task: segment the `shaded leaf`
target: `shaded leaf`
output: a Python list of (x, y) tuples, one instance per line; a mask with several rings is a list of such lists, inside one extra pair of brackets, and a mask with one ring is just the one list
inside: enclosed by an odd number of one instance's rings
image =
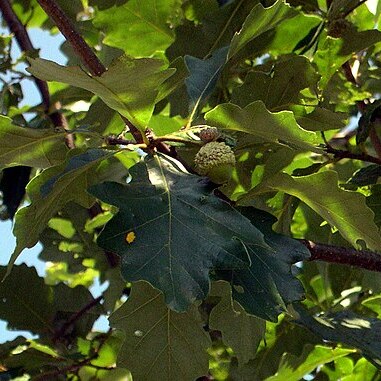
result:
[(248, 241), (243, 241), (250, 257), (251, 265), (247, 268), (221, 272), (217, 272), (217, 277), (227, 280), (232, 284), (233, 298), (249, 313), (266, 320), (276, 321), (279, 313), (286, 311), (286, 305), (304, 297), (304, 289), (291, 271), (292, 264), (309, 258), (310, 254), (306, 247), (297, 241), (273, 232), (271, 227), (277, 219), (265, 212), (248, 207), (240, 209), (241, 213), (248, 218), (264, 235), (268, 248), (259, 246)]
[(321, 337), (325, 340), (341, 343), (356, 348), (370, 361), (379, 368), (381, 367), (381, 320), (373, 318), (367, 318), (354, 313), (350, 311), (343, 311), (325, 315), (313, 316), (300, 305), (295, 305), (294, 307), (297, 313), (297, 317), (296, 322), (304, 326), (317, 335)]
[(173, 42), (174, 38), (173, 28), (171, 28), (171, 18), (180, 12), (180, 2), (177, 0), (147, 0), (143, 1), (135, 0), (130, 0), (125, 4), (107, 9), (107, 10), (97, 13), (92, 23), (104, 32), (105, 36), (103, 43), (123, 50), (129, 55), (136, 57), (148, 57), (159, 51), (163, 51)]
[(249, 221), (228, 204), (212, 194), (213, 189), (200, 177), (187, 173), (177, 161), (159, 154), (151, 158), (143, 164), (135, 166), (131, 173), (133, 179), (130, 184), (105, 183), (96, 185), (90, 188), (90, 192), (103, 201), (119, 207), (119, 212), (107, 225), (98, 239), (98, 244), (104, 249), (119, 254), (122, 258), (122, 273), (127, 281), (146, 280), (164, 293), (166, 302), (174, 310), (185, 311), (193, 301), (205, 298), (209, 290), (209, 271), (218, 268), (242, 268), (248, 264), (246, 249), (240, 240), (243, 236), (256, 246), (266, 246), (261, 233)]
[(190, 75), (185, 81), (188, 94), (190, 101), (190, 109), (196, 109), (213, 91), (216, 85), (220, 73), (226, 61), (228, 47), (223, 47), (213, 53), (210, 58), (203, 60), (190, 56), (185, 56), (184, 60), (190, 74)]
[(205, 117), (209, 124), (224, 129), (244, 132), (261, 138), (265, 142), (272, 142), (289, 145), (292, 147), (320, 152), (316, 146), (319, 142), (317, 136), (314, 132), (307, 131), (299, 127), (292, 112), (288, 111), (284, 111), (276, 113), (272, 113), (268, 111), (262, 101), (256, 101), (243, 108), (243, 109), (233, 104), (221, 104), (206, 114)]
[[(44, 337), (48, 337), (52, 338), (61, 325), (59, 324), (64, 324), (71, 316), (93, 300), (90, 291), (84, 287), (71, 288), (63, 284), (52, 287), (48, 286), (44, 283), (44, 279), (38, 276), (36, 270), (25, 265), (14, 266), (12, 271), (8, 277), (0, 284), (0, 318), (7, 321), (10, 328), (21, 330), (27, 330)], [(74, 322), (71, 328), (71, 334), (85, 336), (91, 328), (94, 322), (102, 311), (99, 305), (94, 307), (91, 311), (86, 312)], [(1, 267), (0, 275), (2, 279), (5, 274), (6, 267)], [(39, 297), (31, 297), (31, 295), (36, 295)]]
[(281, 172), (270, 179), (265, 184), (272, 188), (292, 195), (298, 198), (304, 202), (333, 226), (337, 228), (342, 236), (353, 245), (357, 247), (360, 240), (364, 241), (369, 249), (377, 251), (381, 251), (381, 236), (377, 227), (374, 222), (374, 213), (366, 206), (365, 197), (361, 194), (354, 192), (345, 191), (338, 187), (338, 174), (333, 171), (325, 171), (307, 176), (299, 177), (293, 177)]
[(118, 366), (126, 367), (131, 371), (134, 381), (156, 381), (159, 377), (168, 381), (191, 380), (208, 373), (208, 357), (205, 350), (212, 344), (203, 328), (197, 308), (193, 305), (186, 313), (177, 313), (167, 308), (162, 294), (145, 282), (133, 283), (131, 294), (126, 303), (110, 316), (111, 327), (124, 331), (125, 339), (118, 357)]
[(239, 364), (243, 364), (255, 357), (259, 343), (264, 338), (266, 324), (264, 320), (255, 317), (250, 315), (236, 302), (232, 300), (232, 294), (230, 285), (225, 282), (219, 281), (213, 283), (210, 296), (216, 296), (221, 298), (217, 305), (213, 308), (209, 318), (209, 324), (210, 328), (221, 331), (224, 343), (233, 349), (234, 353), (238, 357)]
[(292, 381), (298, 381), (318, 367), (331, 362), (337, 359), (347, 356), (356, 352), (355, 350), (340, 348), (333, 348), (321, 346), (320, 345), (313, 348), (310, 346), (306, 347), (302, 355), (299, 357), (286, 353), (282, 358), (277, 373), (273, 376), (269, 377), (264, 381), (281, 381), (285, 380)]
[(345, 127), (345, 120), (347, 117), (346, 113), (336, 112), (323, 108), (319, 107), (315, 107), (311, 113), (303, 113), (301, 114), (294, 111), (296, 119), (298, 123), (301, 127), (310, 131), (325, 131), (335, 129), (341, 129)]
[(0, 167), (7, 167), (19, 165), (24, 165), (33, 167), (44, 168), (50, 167), (61, 163), (64, 159), (68, 150), (65, 144), (65, 132), (58, 132), (53, 129), (36, 129), (20, 127), (12, 124), (12, 119), (0, 115)]
[(242, 85), (234, 89), (231, 102), (241, 107), (245, 107), (252, 102), (260, 100), (264, 103), (267, 109), (279, 111), (283, 109), (288, 109), (291, 105), (299, 103), (301, 98), (300, 91), (306, 88), (316, 89), (319, 76), (307, 58), (302, 56), (296, 56), (277, 62), (271, 66), (271, 71), (268, 72), (260, 71), (249, 72)]
[(260, 4), (256, 5), (252, 10), (246, 19), (240, 31), (233, 36), (228, 56), (229, 59), (239, 52), (245, 45), (255, 38), (268, 31), (269, 30), (274, 28), (282, 21), (297, 15), (296, 11), (288, 5), (287, 5), (281, 0), (279, 0), (269, 8), (265, 8)]
[(152, 114), (159, 87), (163, 81), (173, 74), (174, 70), (163, 70), (163, 61), (152, 59), (133, 59), (126, 56), (122, 56), (115, 60), (105, 73), (98, 77), (92, 77), (79, 67), (64, 67), (53, 62), (41, 59), (30, 59), (31, 65), (28, 69), (29, 72), (38, 78), (50, 81), (64, 82), (73, 86), (83, 88), (97, 95), (111, 108), (117, 111), (142, 130), (144, 130)]
[(356, 171), (352, 177), (348, 182), (349, 184), (353, 184), (357, 186), (363, 186), (375, 184), (377, 183), (379, 177), (381, 177), (381, 166), (376, 164), (372, 164), (367, 166)]
[(0, 184), (0, 191), (2, 195), (2, 205), (5, 210), (1, 210), (1, 219), (6, 218), (13, 218), (25, 195), (25, 189), (30, 177), (32, 167), (20, 166), (16, 166), (14, 167), (6, 168), (2, 171), (1, 175)]

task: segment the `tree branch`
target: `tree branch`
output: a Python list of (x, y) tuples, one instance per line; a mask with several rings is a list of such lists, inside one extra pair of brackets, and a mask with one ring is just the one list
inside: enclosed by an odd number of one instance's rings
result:
[(73, 314), (70, 319), (67, 320), (60, 328), (60, 329), (56, 332), (54, 340), (65, 335), (69, 328), (73, 325), (86, 313), (91, 309), (95, 307), (103, 298), (103, 296), (100, 296), (95, 299), (94, 299), (80, 310)]
[(106, 67), (102, 64), (98, 58), (76, 29), (72, 22), (54, 0), (37, 0), (40, 5), (49, 17), (53, 20), (60, 31), (71, 45), (76, 54), (87, 67), (92, 75), (96, 76), (100, 76), (106, 71)]
[(369, 155), (365, 153), (358, 154), (350, 152), (351, 151), (339, 150), (334, 148), (329, 145), (327, 145), (324, 150), (328, 153), (333, 154), (335, 158), (343, 159), (346, 158), (350, 159), (357, 160), (374, 163), (380, 165), (381, 165), (381, 158), (376, 157)]
[[(76, 29), (76, 27), (54, 0), (37, 0), (40, 5), (49, 17), (53, 20), (60, 31), (70, 44), (76, 54), (88, 69), (93, 76), (101, 76), (107, 69), (101, 62), (90, 47)], [(134, 137), (137, 143), (143, 143), (143, 137), (140, 131), (128, 119), (123, 116), (121, 116), (126, 125)]]
[(330, 245), (317, 243), (307, 240), (298, 240), (308, 248), (311, 254), (310, 261), (322, 261), (332, 263), (344, 264), (377, 272), (381, 272), (381, 254), (364, 250), (358, 250)]

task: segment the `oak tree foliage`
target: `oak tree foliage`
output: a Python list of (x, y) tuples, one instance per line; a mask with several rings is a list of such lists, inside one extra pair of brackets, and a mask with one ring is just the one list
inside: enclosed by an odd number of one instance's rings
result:
[[(381, 281), (381, 184), (381, 60), (380, 1), (306, 0), (4, 0), (0, 2), (3, 29), (0, 38), (0, 170), (1, 220), (12, 219), (17, 245), (0, 271), (0, 317), (10, 330), (30, 332), (0, 344), (0, 380), (222, 380), (333, 380), (381, 380)], [(39, 57), (43, 40), (30, 43), (34, 28), (66, 37), (60, 48), (67, 59), (65, 65)], [(24, 250), (41, 242), (39, 258), (47, 264), (43, 277), (32, 267), (14, 264)], [(194, 158), (202, 146), (204, 175), (211, 167), (223, 180), (198, 174)], [(222, 143), (232, 153), (227, 166), (211, 142)], [(33, 104), (24, 82), (34, 84), (41, 98)], [(90, 287), (97, 281), (103, 286), (101, 295)], [(18, 44), (22, 53), (17, 57), (11, 46)], [(100, 318), (109, 323), (93, 325)]]

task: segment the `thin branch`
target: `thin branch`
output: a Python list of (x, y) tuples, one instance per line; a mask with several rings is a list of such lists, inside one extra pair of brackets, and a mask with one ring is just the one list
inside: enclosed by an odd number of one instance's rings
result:
[[(14, 35), (21, 50), (27, 54), (33, 52), (35, 50), (25, 27), (17, 16), (13, 10), (9, 0), (0, 0), (0, 9), (7, 24), (10, 30)], [(53, 106), (54, 106), (52, 111), (51, 108), (50, 96), (48, 86), (46, 82), (33, 76), (34, 81), (41, 96), (45, 114), (52, 122), (54, 126), (68, 129), (68, 124), (64, 115), (60, 112), (61, 106), (60, 102), (56, 102)], [(68, 148), (74, 148), (74, 143), (72, 135), (68, 134), (65, 139)]]
[(363, 153), (358, 154), (350, 152), (351, 151), (339, 150), (334, 148), (329, 145), (325, 146), (325, 151), (328, 153), (333, 154), (335, 158), (342, 159), (346, 158), (350, 159), (357, 160), (374, 163), (380, 165), (381, 165), (381, 158), (376, 157)]
[[(76, 29), (75, 25), (73, 23), (55, 1), (56, 0), (37, 0), (40, 5), (49, 17), (53, 20), (60, 31), (70, 44), (74, 51), (93, 76), (100, 76), (108, 70), (101, 62), (90, 47)], [(121, 116), (123, 120), (130, 130), (137, 143), (143, 143), (143, 137), (139, 130), (125, 117)]]
[[(371, 128), (369, 133), (369, 137), (375, 151), (378, 157), (381, 158), (381, 141), (374, 128)], [(352, 83), (357, 87), (358, 87), (358, 83), (352, 72), (349, 62), (347, 60), (342, 66), (343, 71), (345, 76), (348, 81)], [(356, 104), (359, 111), (363, 114), (366, 110), (367, 104), (364, 100), (360, 101), (357, 101)]]
[(308, 248), (311, 254), (310, 261), (323, 261), (325, 262), (343, 264), (353, 266), (377, 272), (381, 272), (381, 254), (364, 250), (358, 250), (330, 245), (317, 243), (307, 240), (298, 240)]
[(73, 325), (86, 313), (91, 309), (95, 307), (103, 298), (103, 296), (100, 296), (95, 299), (94, 299), (80, 310), (73, 314), (70, 319), (67, 320), (56, 333), (55, 335), (55, 339), (56, 339), (65, 335), (69, 328)]
[[(35, 50), (30, 39), (28, 34), (24, 26), (18, 18), (14, 12), (9, 1), (10, 0), (0, 0), (0, 9), (2, 13), (4, 19), (10, 30), (14, 35), (19, 46), (21, 50), (26, 53), (31, 53)], [(42, 102), (44, 106), (46, 113), (49, 109), (50, 105), (50, 98), (47, 83), (35, 77), (34, 76), (34, 80), (38, 88), (42, 98)]]

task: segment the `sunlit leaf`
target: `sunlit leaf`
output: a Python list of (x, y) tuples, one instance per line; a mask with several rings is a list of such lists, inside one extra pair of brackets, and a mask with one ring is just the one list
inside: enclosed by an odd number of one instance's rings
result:
[(27, 70), (38, 78), (50, 81), (64, 82), (73, 86), (83, 88), (97, 95), (111, 108), (117, 111), (127, 118), (138, 127), (144, 130), (152, 114), (159, 87), (163, 81), (173, 74), (174, 70), (164, 70), (162, 61), (153, 59), (133, 59), (126, 56), (122, 56), (113, 62), (113, 63), (103, 75), (99, 77), (92, 77), (79, 67), (67, 67), (59, 65), (51, 61), (40, 59), (30, 59), (31, 65)]

